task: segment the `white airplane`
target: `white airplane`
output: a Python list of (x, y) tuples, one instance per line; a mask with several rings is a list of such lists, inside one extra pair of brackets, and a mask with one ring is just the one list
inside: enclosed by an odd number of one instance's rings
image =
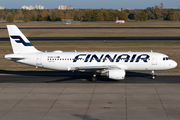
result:
[(154, 71), (159, 70), (166, 70), (174, 68), (177, 66), (177, 63), (169, 58), (167, 55), (160, 53), (152, 52), (63, 52), (58, 50), (53, 52), (42, 52), (36, 49), (30, 42), (17, 27), (18, 26), (12, 25), (7, 25), (7, 27), (13, 51), (13, 54), (8, 54), (4, 56), (6, 59), (25, 64), (34, 66), (37, 68), (39, 67), (48, 69), (64, 71), (72, 71), (89, 72), (93, 72), (92, 81), (96, 81), (96, 77), (97, 75), (106, 76), (111, 79), (117, 80), (121, 80), (125, 79), (126, 70), (127, 71), (152, 71), (152, 79), (155, 79), (155, 75)]

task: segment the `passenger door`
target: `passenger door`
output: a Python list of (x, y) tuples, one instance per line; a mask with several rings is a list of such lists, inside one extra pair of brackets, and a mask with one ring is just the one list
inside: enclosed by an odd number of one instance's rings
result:
[(152, 54), (152, 65), (157, 65), (157, 55), (156, 54)]
[(36, 63), (36, 67), (42, 67), (42, 55), (40, 54), (37, 55)]

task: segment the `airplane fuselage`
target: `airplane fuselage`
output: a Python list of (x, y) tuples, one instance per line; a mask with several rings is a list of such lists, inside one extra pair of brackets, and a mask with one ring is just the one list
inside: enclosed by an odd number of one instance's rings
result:
[[(167, 60), (165, 59), (169, 57), (168, 56), (164, 54), (153, 52), (62, 52), (58, 51), (60, 52), (43, 52), (24, 54), (22, 53), (17, 55), (21, 56), (25, 59), (14, 59), (14, 61), (34, 66), (39, 67), (56, 70), (68, 71), (75, 70), (73, 69), (77, 67), (94, 66), (116, 66), (127, 71), (134, 70), (150, 70), (148, 71), (155, 70), (164, 70), (171, 69), (176, 65), (177, 65), (173, 60), (167, 59)], [(11, 54), (14, 55), (16, 54)], [(9, 57), (12, 58), (14, 57)]]

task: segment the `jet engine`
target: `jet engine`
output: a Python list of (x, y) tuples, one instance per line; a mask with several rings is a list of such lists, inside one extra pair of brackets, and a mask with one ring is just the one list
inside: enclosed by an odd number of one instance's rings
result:
[(126, 74), (125, 70), (121, 69), (117, 69), (113, 70), (108, 70), (100, 74), (103, 76), (106, 76), (110, 78), (111, 79), (117, 80), (121, 80), (125, 79), (125, 74)]

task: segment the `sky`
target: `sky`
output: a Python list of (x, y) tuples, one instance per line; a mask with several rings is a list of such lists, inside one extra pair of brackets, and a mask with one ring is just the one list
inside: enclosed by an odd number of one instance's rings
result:
[(56, 9), (59, 7), (57, 6), (64, 5), (68, 6), (70, 5), (78, 9), (102, 9), (100, 8), (107, 9), (119, 9), (123, 8), (138, 9), (144, 9), (148, 7), (153, 7), (156, 5), (160, 5), (162, 2), (164, 6), (164, 8), (172, 8), (176, 7), (180, 9), (180, 0), (0, 0), (0, 6), (2, 6), (8, 9), (13, 9), (11, 8), (18, 9), (22, 9), (20, 8), (24, 5), (28, 6), (31, 5), (40, 5), (44, 6), (45, 9)]

